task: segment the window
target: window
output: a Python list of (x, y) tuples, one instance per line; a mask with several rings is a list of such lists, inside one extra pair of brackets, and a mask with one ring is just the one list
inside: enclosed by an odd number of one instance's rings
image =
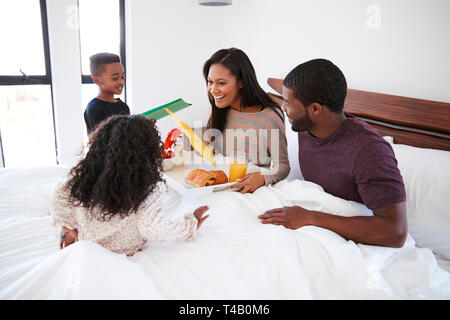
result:
[[(0, 0), (0, 41), (7, 49), (1, 50), (0, 69), (0, 167), (49, 165), (57, 164), (57, 153), (52, 92), (52, 84), (50, 64), (48, 30), (46, 8), (46, 0)], [(89, 58), (92, 54), (105, 51), (119, 54), (125, 67), (124, 0), (78, 0), (79, 8), (78, 17), (79, 17), (83, 98), (82, 113), (90, 100), (97, 95), (97, 88), (90, 78), (89, 65)], [(126, 101), (126, 86), (120, 99)]]
[[(78, 0), (79, 8), (80, 43), (81, 51), (82, 86), (83, 112), (89, 101), (98, 94), (98, 88), (92, 81), (90, 74), (89, 61), (89, 57), (94, 54), (101, 52), (117, 53), (120, 57), (125, 68), (124, 9), (124, 0)], [(126, 101), (126, 84), (121, 96), (121, 100)]]
[(3, 167), (49, 165), (57, 163), (54, 118), (53, 110), (47, 20), (45, 0), (12, 0), (0, 2), (0, 27), (2, 31), (0, 37), (1, 44), (7, 45), (7, 50), (2, 50), (2, 57), (0, 61), (0, 148), (1, 154), (0, 163)]

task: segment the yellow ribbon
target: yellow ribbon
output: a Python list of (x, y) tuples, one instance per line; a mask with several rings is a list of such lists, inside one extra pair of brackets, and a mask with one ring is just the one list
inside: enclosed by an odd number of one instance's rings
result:
[(183, 132), (188, 136), (190, 143), (195, 150), (216, 169), (216, 166), (213, 151), (209, 148), (208, 148), (201, 138), (196, 135), (194, 131), (184, 122), (179, 120), (169, 109), (165, 108), (164, 109), (175, 121)]

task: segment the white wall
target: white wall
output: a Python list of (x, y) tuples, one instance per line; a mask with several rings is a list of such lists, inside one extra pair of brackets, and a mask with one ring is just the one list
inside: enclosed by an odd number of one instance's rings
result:
[[(450, 0), (378, 0), (374, 2), (366, 0), (316, 0), (312, 1), (290, 0), (234, 0), (230, 7), (202, 7), (197, 0), (126, 0), (127, 98), (132, 112), (139, 113), (181, 97), (194, 105), (178, 113), (179, 117), (192, 126), (197, 119), (206, 124), (210, 109), (202, 73), (203, 62), (219, 49), (235, 46), (244, 50), (253, 62), (261, 85), (269, 91), (265, 82), (268, 76), (283, 77), (298, 64), (313, 58), (321, 57), (330, 59), (342, 69), (351, 88), (425, 99), (450, 102)], [(47, 0), (48, 7), (57, 129), (61, 156), (69, 162), (81, 145), (84, 134), (81, 106), (81, 92), (79, 80), (79, 59), (78, 30), (67, 29), (68, 9), (77, 0)], [(369, 29), (374, 13), (366, 11), (374, 3), (380, 11), (379, 29)], [(176, 125), (169, 117), (157, 122), (163, 136)], [(290, 142), (296, 137), (288, 130)], [(293, 149), (291, 161), (297, 157)]]
[[(210, 108), (205, 84), (202, 74), (203, 63), (222, 45), (224, 25), (223, 18), (224, 10), (221, 8), (200, 6), (197, 0), (155, 0), (151, 1), (143, 0), (127, 1), (126, 14), (127, 37), (126, 41), (127, 53), (127, 101), (133, 113), (140, 113), (179, 98), (183, 98), (187, 102), (192, 103), (191, 107), (181, 111), (176, 115), (193, 127), (195, 120), (201, 120), (205, 125), (209, 116)], [(175, 123), (171, 118), (167, 117), (157, 122), (163, 138), (169, 129), (176, 127)]]
[[(268, 76), (283, 77), (298, 64), (314, 58), (326, 58), (332, 60), (345, 74), (350, 88), (431, 100), (450, 102), (450, 1), (446, 0), (318, 0), (310, 1), (288, 0), (234, 0), (230, 10), (225, 12), (224, 46), (234, 46), (242, 48), (247, 53), (254, 64), (260, 82), (265, 82)], [(372, 19), (376, 18), (373, 11), (366, 12), (374, 4), (379, 11), (379, 29), (370, 27), (377, 27)]]
[[(437, 101), (450, 102), (450, 1), (446, 0), (345, 0), (317, 0), (311, 1), (289, 0), (234, 0), (230, 9), (224, 12), (225, 25), (223, 43), (224, 48), (234, 46), (242, 49), (247, 53), (255, 67), (260, 84), (268, 91), (273, 91), (266, 83), (268, 77), (285, 77), (287, 73), (300, 63), (316, 58), (325, 58), (334, 62), (345, 74), (349, 88)], [(291, 172), (287, 179), (298, 177), (301, 173), (298, 163), (297, 134), (291, 130), (288, 122), (286, 133), (288, 141)]]
[(55, 114), (56, 131), (58, 154), (58, 163), (71, 166), (75, 164), (79, 158), (79, 152), (83, 143), (84, 133), (84, 124), (83, 115), (80, 107), (82, 103), (81, 88), (81, 76), (80, 57), (79, 34), (76, 21), (76, 14), (77, 0), (47, 0), (47, 8), (49, 35), (51, 68), (53, 85), (53, 103)]

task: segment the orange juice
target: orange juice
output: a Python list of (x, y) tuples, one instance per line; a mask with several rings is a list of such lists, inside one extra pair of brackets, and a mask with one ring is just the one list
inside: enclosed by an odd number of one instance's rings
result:
[(245, 176), (247, 169), (247, 163), (232, 162), (229, 166), (229, 182), (236, 182), (236, 181), (244, 176)]

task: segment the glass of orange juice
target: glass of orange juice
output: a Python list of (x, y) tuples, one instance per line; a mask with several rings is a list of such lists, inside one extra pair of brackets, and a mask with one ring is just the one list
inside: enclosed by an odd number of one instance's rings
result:
[(229, 182), (235, 182), (246, 175), (247, 167), (247, 162), (245, 158), (245, 155), (241, 154), (239, 154), (234, 156), (229, 165)]
[(243, 163), (233, 162), (229, 164), (229, 182), (235, 182), (239, 179), (245, 176), (247, 169), (247, 163)]

